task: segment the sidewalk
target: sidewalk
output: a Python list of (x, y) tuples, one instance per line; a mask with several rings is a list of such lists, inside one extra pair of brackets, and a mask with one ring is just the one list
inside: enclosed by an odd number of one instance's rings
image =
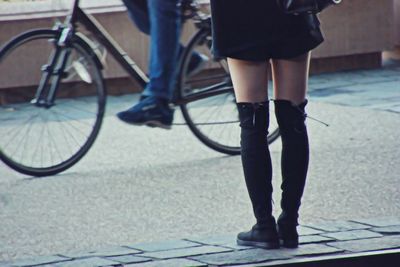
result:
[[(57, 176), (40, 179), (31, 179), (4, 167), (0, 167), (0, 267), (17, 266), (203, 266), (223, 265), (268, 266), (283, 264), (302, 266), (390, 266), (387, 259), (398, 259), (400, 251), (400, 189), (399, 185), (400, 161), (400, 66), (394, 65), (378, 70), (354, 71), (313, 76), (310, 81), (308, 114), (330, 124), (328, 128), (312, 121), (308, 122), (310, 137), (312, 141), (309, 180), (301, 212), (301, 246), (295, 250), (281, 249), (267, 252), (261, 249), (240, 247), (235, 244), (236, 233), (250, 227), (253, 222), (247, 194), (241, 172), (239, 157), (227, 157), (210, 150), (199, 143), (186, 127), (175, 127), (169, 131), (124, 125), (115, 119), (115, 113), (132, 104), (135, 95), (109, 96), (106, 120), (95, 146), (81, 162), (66, 172)], [(271, 145), (274, 171), (279, 169), (280, 141)], [(274, 172), (274, 200), (279, 198), (280, 172)]]
[(322, 220), (306, 225), (299, 226), (300, 240), (301, 245), (296, 249), (289, 249), (267, 250), (236, 245), (235, 235), (227, 235), (207, 237), (190, 237), (180, 240), (172, 240), (155, 243), (128, 244), (97, 250), (44, 256), (31, 259), (19, 260), (7, 263), (0, 263), (0, 267), (19, 266), (55, 266), (59, 267), (92, 266), (136, 266), (149, 267), (224, 266), (240, 265), (244, 267), (257, 266), (325, 266), (353, 266), (398, 266), (400, 258), (400, 217), (382, 217), (376, 218), (346, 221), (338, 221)]
[(320, 101), (347, 106), (368, 108), (395, 112), (400, 113), (400, 61), (388, 60), (383, 68), (374, 70), (363, 70), (344, 72), (331, 73), (313, 76), (310, 80), (309, 97), (314, 101)]

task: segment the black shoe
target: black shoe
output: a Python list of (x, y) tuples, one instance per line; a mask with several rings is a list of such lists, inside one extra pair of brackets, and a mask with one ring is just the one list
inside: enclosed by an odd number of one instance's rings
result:
[(275, 249), (279, 248), (279, 240), (275, 224), (263, 225), (255, 224), (250, 231), (246, 232), (242, 232), (238, 234), (237, 239), (237, 244), (244, 246), (252, 246), (264, 248), (269, 249)]
[(174, 110), (169, 107), (167, 101), (156, 97), (149, 96), (145, 98), (137, 104), (131, 108), (125, 111), (117, 113), (118, 118), (127, 123), (135, 125), (146, 125), (152, 127), (158, 127), (166, 129), (170, 129), (172, 124)]
[(278, 222), (277, 229), (278, 227), (278, 232), (280, 244), (281, 245), (286, 248), (297, 248), (299, 244), (299, 236), (297, 230), (297, 226), (294, 224), (279, 224)]

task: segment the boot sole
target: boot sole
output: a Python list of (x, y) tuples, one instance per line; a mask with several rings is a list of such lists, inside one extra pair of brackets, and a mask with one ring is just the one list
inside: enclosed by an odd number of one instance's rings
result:
[(147, 126), (153, 128), (160, 128), (164, 129), (169, 130), (172, 128), (171, 125), (167, 125), (162, 123), (158, 121), (148, 121), (141, 123), (135, 123), (124, 121), (125, 122), (132, 125), (137, 126)]
[(298, 241), (290, 240), (284, 240), (280, 239), (280, 244), (282, 247), (289, 248), (297, 248), (299, 245)]
[(243, 240), (237, 239), (237, 244), (243, 246), (251, 246), (263, 248), (268, 249), (278, 249), (280, 246), (278, 241), (268, 242), (247, 241)]
[(171, 129), (171, 125), (167, 125), (157, 121), (148, 121), (143, 124), (149, 127), (155, 128), (155, 127), (164, 129), (169, 130)]

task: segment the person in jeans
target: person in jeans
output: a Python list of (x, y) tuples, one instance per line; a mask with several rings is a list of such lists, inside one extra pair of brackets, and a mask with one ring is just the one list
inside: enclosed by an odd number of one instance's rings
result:
[[(281, 243), (284, 247), (293, 248), (298, 247), (299, 239), (297, 230), (299, 211), (307, 174), (309, 159), (309, 144), (305, 122), (306, 116), (305, 109), (307, 102), (306, 96), (310, 59), (310, 51), (323, 42), (318, 19), (315, 14), (287, 15), (281, 10), (275, 0), (228, 0), (211, 0), (213, 40), (213, 52), (215, 57), (227, 57), (236, 98), (241, 130), (241, 155), (245, 181), (252, 205), (256, 223), (250, 231), (238, 233), (237, 240), (238, 245), (258, 246), (271, 249), (278, 248)], [(272, 186), (272, 166), (267, 137), (269, 124), (268, 75), (268, 66), (271, 62), (274, 93), (275, 116), (278, 122), (282, 143), (281, 165), (282, 181), (281, 212), (276, 222), (273, 215)]]
[[(175, 83), (179, 58), (184, 48), (180, 41), (180, 37), (182, 25), (182, 21), (180, 5), (181, 0), (123, 0), (129, 15), (141, 32), (150, 36), (150, 41), (149, 72), (150, 80), (142, 94), (139, 102), (129, 109), (118, 113), (118, 118), (127, 123), (135, 125), (146, 125), (170, 129), (172, 124), (174, 110), (169, 107), (169, 103), (172, 99)], [(207, 57), (199, 53), (194, 52), (189, 67), (189, 71), (188, 75), (192, 75), (201, 68), (208, 59)]]

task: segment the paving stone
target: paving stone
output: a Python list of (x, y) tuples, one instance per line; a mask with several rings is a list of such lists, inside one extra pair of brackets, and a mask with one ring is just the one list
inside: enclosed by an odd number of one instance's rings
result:
[(382, 235), (378, 233), (366, 230), (351, 230), (353, 231), (348, 231), (329, 233), (323, 234), (323, 236), (324, 236), (336, 239), (342, 241), (349, 240), (362, 239), (378, 237), (382, 237)]
[(214, 245), (226, 247), (238, 250), (249, 249), (249, 247), (247, 246), (243, 246), (237, 245), (236, 238), (236, 234), (229, 234), (225, 235), (221, 235), (206, 237), (198, 237), (188, 238), (187, 240), (200, 243), (206, 245)]
[(354, 81), (350, 81), (345, 79), (333, 79), (328, 76), (322, 76), (316, 75), (318, 76), (311, 76), (309, 80), (310, 93), (313, 89), (332, 88), (336, 88), (354, 85), (355, 83)]
[(346, 241), (341, 241), (329, 243), (329, 246), (331, 246), (342, 249), (348, 251), (355, 252), (359, 252), (379, 250), (387, 249), (400, 248), (400, 236), (385, 236), (385, 237), (365, 239)]
[(314, 267), (324, 266), (337, 267), (347, 266), (352, 267), (357, 266), (361, 267), (374, 266), (378, 266), (387, 267), (385, 266), (399, 267), (393, 262), (378, 262), (375, 260), (370, 260), (364, 256), (372, 257), (376, 255), (389, 254), (393, 255), (394, 254), (400, 255), (398, 250), (386, 250), (384, 251), (363, 252), (359, 253), (346, 253), (323, 255), (307, 257), (295, 257), (290, 259), (280, 260), (276, 260), (268, 262), (260, 263), (255, 263), (240, 265), (240, 267), (268, 267), (266, 266), (280, 267), (284, 266), (287, 267), (291, 266)]
[(290, 253), (280, 250), (268, 250), (256, 248), (257, 249), (252, 249), (222, 253), (207, 255), (203, 255), (194, 257), (190, 257), (195, 260), (206, 263), (210, 265), (226, 265), (241, 264), (256, 263), (274, 260), (283, 259), (288, 259), (292, 257)]
[(306, 226), (300, 225), (297, 228), (297, 230), (300, 236), (313, 235), (324, 233), (323, 231), (314, 229)]
[(55, 263), (72, 260), (70, 258), (59, 256), (40, 256), (38, 257), (37, 257), (29, 259), (23, 259), (14, 261), (10, 264), (13, 266), (30, 266), (47, 264), (51, 263)]
[[(289, 260), (278, 260), (276, 261), (267, 262), (261, 263), (256, 263), (246, 264), (242, 265), (242, 264), (238, 267), (264, 267), (269, 265), (267, 264), (271, 264), (280, 263), (284, 263)], [(276, 266), (280, 266), (278, 265), (276, 265)]]
[(391, 226), (400, 225), (400, 217), (391, 216), (389, 217), (382, 217), (372, 218), (360, 219), (353, 220), (351, 221), (361, 223), (377, 227), (382, 227)]
[(400, 100), (397, 100), (399, 101), (393, 103), (393, 102), (386, 101), (385, 103), (379, 103), (381, 102), (376, 103), (372, 103), (367, 106), (372, 109), (387, 110), (396, 110), (400, 105), (398, 103)]
[(356, 107), (365, 107), (371, 104), (370, 100), (362, 97), (361, 98), (359, 94), (355, 93), (352, 93), (354, 94), (345, 94), (335, 95), (328, 97), (322, 97), (318, 98), (318, 101), (321, 101), (334, 104), (340, 105), (344, 105)]
[(124, 267), (126, 266), (137, 267), (184, 267), (189, 267), (187, 266), (194, 267), (198, 267), (207, 266), (206, 264), (191, 260), (187, 259), (172, 259), (168, 260), (156, 261), (151, 262), (136, 264), (132, 264), (124, 265)]
[(73, 252), (60, 254), (60, 255), (71, 258), (80, 258), (93, 257), (100, 256), (98, 257), (117, 256), (133, 254), (141, 253), (141, 251), (131, 248), (127, 247), (113, 246), (107, 248), (95, 249), (91, 251), (79, 252)]
[(385, 83), (390, 82), (396, 80), (396, 78), (394, 77), (389, 76), (371, 75), (372, 73), (367, 74), (369, 75), (364, 75), (364, 76), (356, 82), (360, 83), (362, 85), (368, 85), (372, 84)]
[[(390, 110), (395, 112), (400, 113), (400, 105), (394, 105), (396, 106), (392, 106), (390, 109)], [(387, 108), (386, 110), (388, 110)]]
[(129, 247), (143, 251), (147, 252), (151, 252), (168, 250), (184, 248), (199, 246), (201, 246), (197, 243), (195, 243), (185, 240), (167, 240), (167, 241), (148, 243), (140, 243), (127, 246)]
[(358, 230), (371, 228), (372, 227), (366, 225), (354, 222), (339, 220), (316, 220), (318, 221), (311, 222), (307, 222), (306, 226), (314, 228), (320, 230), (328, 232), (336, 232), (352, 230)]
[(220, 247), (212, 246), (201, 246), (199, 247), (195, 247), (179, 249), (165, 251), (151, 252), (141, 254), (141, 256), (159, 259), (163, 259), (176, 258), (192, 256), (206, 254), (223, 252), (232, 251), (232, 249)]
[(121, 266), (121, 263), (105, 259), (98, 257), (92, 257), (94, 258), (89, 258), (73, 260), (72, 261), (64, 262), (53, 264), (41, 266), (40, 267), (88, 267), (92, 267), (113, 266)]
[(299, 243), (301, 244), (316, 243), (320, 243), (325, 242), (334, 241), (335, 239), (329, 237), (318, 235), (308, 235), (306, 236), (299, 236)]
[(282, 250), (287, 253), (288, 253), (293, 256), (301, 256), (320, 255), (329, 254), (343, 252), (343, 249), (335, 247), (328, 246), (323, 244), (305, 244), (307, 245), (302, 245), (297, 248), (293, 249), (280, 249)]
[(244, 250), (251, 249), (251, 247), (247, 246), (243, 246), (239, 245), (236, 243), (231, 243), (233, 244), (229, 244), (219, 245), (222, 247), (228, 248), (236, 250)]
[(327, 97), (335, 95), (343, 94), (346, 95), (350, 94), (355, 93), (345, 88), (336, 88), (326, 87), (328, 88), (323, 88), (311, 90), (309, 93), (309, 96), (314, 97)]
[(140, 263), (149, 261), (153, 260), (148, 258), (131, 255), (125, 255), (121, 256), (118, 256), (106, 257), (106, 259), (118, 262), (125, 264), (134, 263)]
[(333, 81), (342, 79), (348, 82), (351, 82), (357, 84), (368, 84), (381, 82), (390, 81), (394, 79), (393, 77), (384, 76), (380, 75), (373, 70), (374, 71), (367, 71), (369, 72), (361, 71), (341, 72), (337, 72), (329, 74), (327, 74), (330, 80), (334, 80)]
[(229, 234), (225, 235), (219, 235), (211, 236), (199, 237), (195, 237), (187, 238), (186, 240), (200, 243), (204, 245), (220, 245), (228, 243), (236, 242), (236, 235), (232, 234)]
[(369, 230), (376, 232), (384, 234), (400, 234), (400, 225), (395, 225), (395, 226), (377, 227), (372, 228)]

